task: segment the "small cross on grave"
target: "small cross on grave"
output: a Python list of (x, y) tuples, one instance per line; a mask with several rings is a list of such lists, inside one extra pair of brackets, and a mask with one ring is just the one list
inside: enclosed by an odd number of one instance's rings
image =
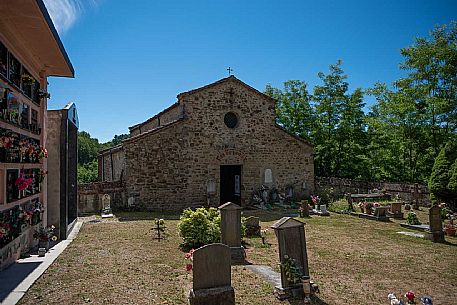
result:
[[(158, 236), (153, 238), (157, 240), (160, 242), (162, 239), (165, 240), (165, 231), (166, 227), (164, 225), (164, 220), (162, 219), (154, 219), (155, 225), (151, 230), (156, 231), (157, 235)], [(162, 236), (160, 235), (163, 234)]]

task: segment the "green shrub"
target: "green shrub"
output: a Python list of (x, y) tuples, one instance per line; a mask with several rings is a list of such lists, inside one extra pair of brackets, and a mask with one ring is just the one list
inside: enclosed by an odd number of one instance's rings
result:
[(207, 244), (220, 242), (220, 237), (221, 233), (220, 226), (220, 220), (221, 220), (219, 211), (215, 208), (211, 208), (207, 209), (203, 208), (198, 208), (194, 211), (189, 208), (189, 209), (184, 210), (180, 218), (180, 222), (178, 226), (180, 236), (183, 238), (183, 242), (181, 246), (186, 249), (197, 248)]
[[(181, 246), (184, 250), (195, 249), (208, 244), (220, 242), (221, 234), (220, 223), (221, 225), (221, 216), (219, 210), (215, 208), (198, 208), (195, 210), (189, 209), (184, 210), (180, 217), (180, 222), (178, 226), (179, 233), (183, 240)], [(241, 216), (241, 236), (246, 237), (246, 232), (245, 217)]]
[(420, 225), (421, 223), (418, 218), (416, 214), (417, 213), (411, 212), (409, 212), (407, 216), (407, 223), (411, 225)]

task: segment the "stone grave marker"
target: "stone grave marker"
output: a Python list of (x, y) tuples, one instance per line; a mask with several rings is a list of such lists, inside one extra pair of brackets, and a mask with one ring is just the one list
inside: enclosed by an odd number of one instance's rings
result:
[(403, 219), (404, 215), (401, 210), (402, 206), (401, 202), (395, 202), (391, 204), (390, 209), (389, 216), (390, 216), (396, 219)]
[(384, 206), (374, 207), (374, 217), (375, 217), (379, 220), (383, 219), (387, 219), (387, 215), (386, 214), (389, 208), (390, 207)]
[(320, 205), (319, 208), (321, 217), (322, 216), (330, 216), (330, 214), (327, 209), (327, 206), (325, 205)]
[(291, 217), (284, 217), (271, 226), (274, 231), (278, 241), (280, 264), (281, 262), (281, 287), (277, 286), (274, 290), (275, 296), (280, 299), (285, 299), (297, 294), (303, 295), (303, 283), (291, 283), (287, 278), (283, 265), (289, 258), (294, 260), (298, 269), (302, 275), (302, 279), (309, 281), (309, 273), (305, 234), (304, 223), (297, 220)]
[(231, 202), (227, 202), (219, 207), (221, 215), (221, 242), (226, 245), (230, 247), (231, 253), (231, 259), (234, 264), (240, 263), (244, 263), (246, 256), (245, 251), (241, 244), (241, 207)]
[(210, 244), (197, 249), (193, 254), (193, 284), (189, 294), (189, 300), (191, 305), (211, 305), (215, 304), (228, 305), (235, 305), (235, 295), (233, 287), (231, 285), (231, 252), (229, 246), (222, 244)]
[(249, 237), (255, 236), (260, 237), (261, 226), (260, 225), (260, 219), (259, 217), (251, 216), (249, 217), (247, 217), (245, 221), (246, 229), (246, 235)]
[(113, 217), (113, 216), (110, 204), (111, 202), (111, 198), (109, 194), (104, 194), (102, 197), (102, 212), (101, 217), (104, 218), (108, 218)]
[(444, 236), (441, 217), (441, 208), (436, 205), (435, 205), (429, 209), (429, 230), (426, 230), (426, 238), (431, 240), (434, 242), (443, 242), (445, 241)]

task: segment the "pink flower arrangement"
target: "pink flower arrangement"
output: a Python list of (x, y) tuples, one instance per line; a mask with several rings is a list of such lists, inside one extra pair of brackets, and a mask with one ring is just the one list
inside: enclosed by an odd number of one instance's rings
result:
[(311, 195), (311, 199), (314, 205), (318, 205), (320, 202), (320, 197), (316, 195)]
[[(196, 250), (192, 249), (190, 251), (185, 254), (185, 259), (187, 259), (191, 261), (193, 260), (193, 254), (195, 251)], [(193, 268), (193, 267), (192, 263), (188, 263), (187, 265), (186, 263), (186, 271), (188, 271), (188, 272), (192, 270)]]
[(5, 136), (1, 136), (0, 139), (0, 147), (7, 148), (11, 148), (12, 146), (12, 141), (11, 137)]
[(15, 184), (21, 192), (22, 191), (24, 190), (33, 183), (33, 179), (31, 178), (25, 178), (24, 174), (22, 172), (19, 177), (15, 182)]

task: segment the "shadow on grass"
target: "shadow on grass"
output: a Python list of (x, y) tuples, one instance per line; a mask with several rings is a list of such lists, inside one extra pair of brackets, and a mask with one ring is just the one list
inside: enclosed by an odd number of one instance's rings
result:
[[(311, 304), (316, 305), (329, 305), (328, 303), (321, 299), (316, 295), (312, 295), (311, 298)], [(305, 304), (303, 300), (299, 299), (288, 299), (288, 303), (292, 305), (303, 305)]]
[(252, 216), (259, 217), (261, 222), (270, 222), (275, 221), (287, 216), (297, 217), (298, 213), (296, 209), (274, 209), (272, 210), (243, 210), (243, 216), (246, 217)]
[(155, 212), (140, 212), (136, 211), (128, 212), (120, 211), (118, 212), (114, 212), (115, 216), (117, 217), (120, 222), (128, 221), (149, 220), (157, 219), (172, 220), (179, 220), (180, 216), (181, 215), (174, 214)]

